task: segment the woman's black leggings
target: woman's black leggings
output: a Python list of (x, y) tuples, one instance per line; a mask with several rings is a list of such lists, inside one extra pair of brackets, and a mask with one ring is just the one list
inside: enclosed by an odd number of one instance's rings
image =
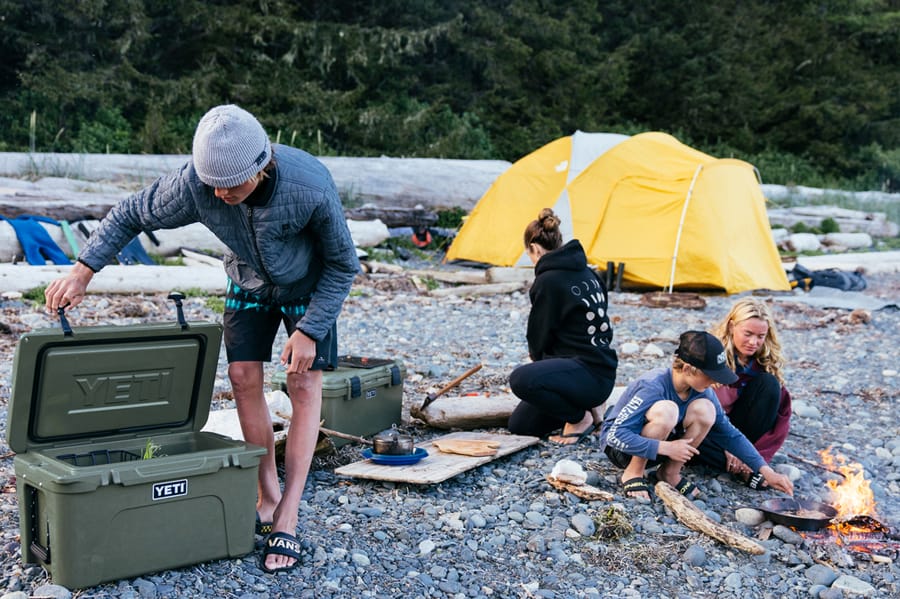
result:
[[(732, 424), (741, 431), (750, 442), (755, 444), (762, 436), (774, 427), (781, 396), (781, 385), (775, 376), (769, 373), (761, 373), (748, 382), (746, 386), (741, 390), (737, 400), (732, 406), (728, 416)], [(700, 463), (722, 471), (726, 470), (724, 448), (705, 438), (699, 447), (700, 453), (691, 459), (691, 463)]]
[(542, 436), (562, 427), (566, 422), (574, 424), (581, 421), (587, 411), (600, 405), (608, 398), (614, 387), (615, 373), (600, 381), (579, 359), (551, 358), (516, 367), (510, 375), (510, 387), (514, 394), (522, 400), (510, 416), (508, 427), (513, 434)]

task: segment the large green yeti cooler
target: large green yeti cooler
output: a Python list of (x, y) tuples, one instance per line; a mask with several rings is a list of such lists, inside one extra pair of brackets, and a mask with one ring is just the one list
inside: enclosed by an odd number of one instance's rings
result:
[[(208, 418), (222, 335), (220, 324), (196, 323), (69, 328), (63, 317), (63, 329), (47, 329), (23, 335), (16, 348), (7, 436), (9, 445), (17, 454), (14, 459), (23, 562), (41, 564), (56, 583), (74, 589), (216, 559), (240, 556), (253, 551), (258, 464), (266, 449), (201, 430)], [(157, 448), (145, 456), (149, 446)]]
[[(401, 361), (393, 359), (352, 356), (339, 357), (337, 369), (323, 372), (323, 383), (321, 417), (326, 428), (340, 432), (361, 436), (374, 434), (401, 422), (403, 379), (406, 371)], [(287, 392), (285, 372), (279, 371), (272, 376), (270, 383), (272, 389)], [(350, 441), (335, 437), (331, 440), (337, 448)]]

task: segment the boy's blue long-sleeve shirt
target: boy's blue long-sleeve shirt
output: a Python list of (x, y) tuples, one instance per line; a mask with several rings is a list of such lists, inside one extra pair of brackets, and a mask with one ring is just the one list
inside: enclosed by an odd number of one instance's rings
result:
[(759, 470), (766, 462), (754, 447), (738, 429), (732, 425), (711, 387), (700, 393), (691, 389), (689, 397), (685, 400), (679, 397), (673, 385), (671, 368), (650, 371), (628, 385), (613, 408), (605, 416), (600, 436), (601, 450), (609, 446), (627, 454), (653, 460), (657, 459), (660, 441), (641, 436), (641, 432), (647, 421), (646, 412), (656, 402), (665, 400), (674, 401), (679, 408), (678, 425), (683, 422), (689, 403), (704, 397), (712, 402), (716, 411), (716, 420), (706, 436), (731, 453), (755, 471)]

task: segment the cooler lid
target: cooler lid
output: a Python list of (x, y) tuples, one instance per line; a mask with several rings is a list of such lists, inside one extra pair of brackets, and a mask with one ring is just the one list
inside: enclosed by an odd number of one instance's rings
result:
[(25, 334), (19, 340), (14, 357), (7, 437), (9, 445), (16, 453), (96, 439), (177, 432), (200, 431), (208, 418), (222, 338), (222, 326), (216, 323), (190, 323), (185, 328), (175, 323), (129, 326), (73, 327), (71, 336), (65, 336), (62, 329), (44, 329)]

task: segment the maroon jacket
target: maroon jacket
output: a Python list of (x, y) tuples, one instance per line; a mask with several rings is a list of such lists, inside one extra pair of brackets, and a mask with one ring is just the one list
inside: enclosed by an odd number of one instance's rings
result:
[[(781, 448), (789, 432), (791, 410), (791, 396), (788, 390), (782, 385), (780, 399), (775, 422), (773, 428), (758, 439), (754, 445), (762, 457), (769, 463), (776, 452)], [(738, 380), (730, 386), (721, 385), (716, 387), (716, 394), (726, 414), (730, 412), (732, 406), (738, 398), (739, 391), (756, 373), (761, 372), (758, 363), (754, 360), (752, 364), (753, 374), (738, 371)]]

